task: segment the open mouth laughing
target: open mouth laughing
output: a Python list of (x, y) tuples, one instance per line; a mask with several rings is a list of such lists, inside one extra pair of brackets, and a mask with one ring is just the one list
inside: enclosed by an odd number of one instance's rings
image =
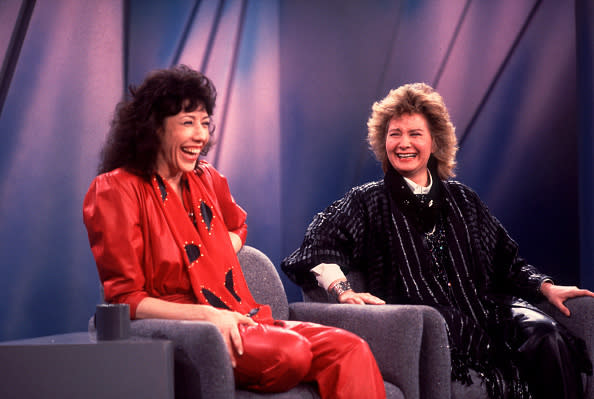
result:
[(190, 155), (199, 155), (201, 151), (201, 148), (197, 147), (182, 147), (181, 150), (185, 153), (189, 154)]

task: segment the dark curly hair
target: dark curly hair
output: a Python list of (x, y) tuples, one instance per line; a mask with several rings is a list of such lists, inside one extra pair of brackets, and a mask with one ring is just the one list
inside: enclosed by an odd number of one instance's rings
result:
[[(184, 65), (165, 69), (155, 70), (148, 75), (140, 86), (136, 87), (131, 85), (129, 89), (130, 95), (116, 106), (115, 115), (105, 144), (101, 152), (98, 173), (105, 173), (121, 167), (131, 172), (149, 179), (155, 171), (157, 155), (161, 145), (161, 139), (157, 131), (163, 126), (165, 118), (182, 112), (191, 112), (203, 105), (208, 115), (212, 115), (216, 99), (216, 90), (211, 80), (202, 74)], [(205, 156), (212, 144), (210, 139), (208, 144), (200, 153)], [(214, 124), (210, 123), (210, 134), (214, 133)]]

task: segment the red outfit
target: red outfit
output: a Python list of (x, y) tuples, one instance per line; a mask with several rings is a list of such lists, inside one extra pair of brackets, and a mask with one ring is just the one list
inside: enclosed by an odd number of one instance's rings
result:
[(129, 303), (132, 318), (136, 317), (137, 306), (144, 298), (153, 297), (172, 302), (207, 304), (245, 314), (258, 309), (253, 318), (260, 324), (253, 326), (239, 326), (245, 353), (238, 357), (235, 372), (237, 385), (255, 390), (280, 391), (289, 389), (301, 381), (317, 381), (322, 398), (365, 398), (385, 397), (383, 380), (367, 344), (355, 335), (343, 330), (309, 323), (273, 321), (269, 306), (256, 303), (250, 293), (228, 234), (233, 231), (245, 242), (247, 232), (245, 211), (236, 204), (229, 191), (226, 179), (207, 163), (200, 161), (200, 172), (183, 174), (182, 182), (186, 189), (184, 198), (189, 211), (193, 213), (194, 225), (181, 200), (166, 182), (156, 175), (149, 181), (120, 168), (98, 176), (91, 185), (83, 203), (83, 216), (107, 302)]

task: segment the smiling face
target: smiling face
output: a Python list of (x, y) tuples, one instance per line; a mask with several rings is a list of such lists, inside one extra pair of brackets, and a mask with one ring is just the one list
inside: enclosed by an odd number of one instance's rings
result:
[(433, 140), (427, 124), (426, 118), (421, 114), (416, 113), (412, 114), (405, 114), (391, 119), (388, 125), (388, 130), (385, 143), (388, 159), (390, 163), (398, 173), (420, 185), (427, 186), (428, 182), (427, 164), (432, 151)]
[(200, 154), (202, 150), (208, 142), (210, 137), (209, 127), (210, 125), (210, 117), (202, 104), (193, 111), (187, 112), (183, 110), (179, 113), (165, 118), (162, 127), (159, 132), (161, 136), (161, 147), (157, 156), (156, 168), (158, 173), (166, 180), (177, 181), (181, 176), (183, 172), (188, 172), (194, 170)]

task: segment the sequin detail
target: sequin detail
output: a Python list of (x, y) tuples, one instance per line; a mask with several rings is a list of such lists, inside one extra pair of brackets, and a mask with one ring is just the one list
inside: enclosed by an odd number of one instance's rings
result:
[(188, 243), (190, 244), (185, 244), (184, 248), (188, 257), (190, 263), (192, 263), (197, 260), (200, 256), (200, 250), (198, 246), (192, 243)]
[(445, 268), (448, 260), (447, 251), (447, 247), (444, 224), (441, 216), (439, 222), (434, 227), (432, 231), (424, 233), (423, 243), (430, 253), (435, 273), (439, 281), (443, 287), (451, 287)]
[(203, 201), (201, 201), (200, 206), (200, 210), (202, 218), (206, 226), (208, 231), (210, 231), (212, 223), (213, 215), (212, 211), (208, 205)]
[(205, 298), (209, 303), (211, 305), (214, 307), (221, 309), (225, 309), (230, 310), (229, 306), (226, 305), (222, 300), (209, 290), (203, 287), (201, 291)]
[(227, 289), (234, 297), (238, 302), (241, 302), (241, 299), (237, 293), (235, 292), (234, 287), (233, 275), (232, 270), (229, 270), (226, 275), (225, 282), (225, 286)]
[(158, 184), (158, 186), (161, 196), (162, 201), (165, 202), (165, 201), (167, 197), (167, 192), (165, 184), (162, 178), (158, 175), (156, 175), (156, 179)]

